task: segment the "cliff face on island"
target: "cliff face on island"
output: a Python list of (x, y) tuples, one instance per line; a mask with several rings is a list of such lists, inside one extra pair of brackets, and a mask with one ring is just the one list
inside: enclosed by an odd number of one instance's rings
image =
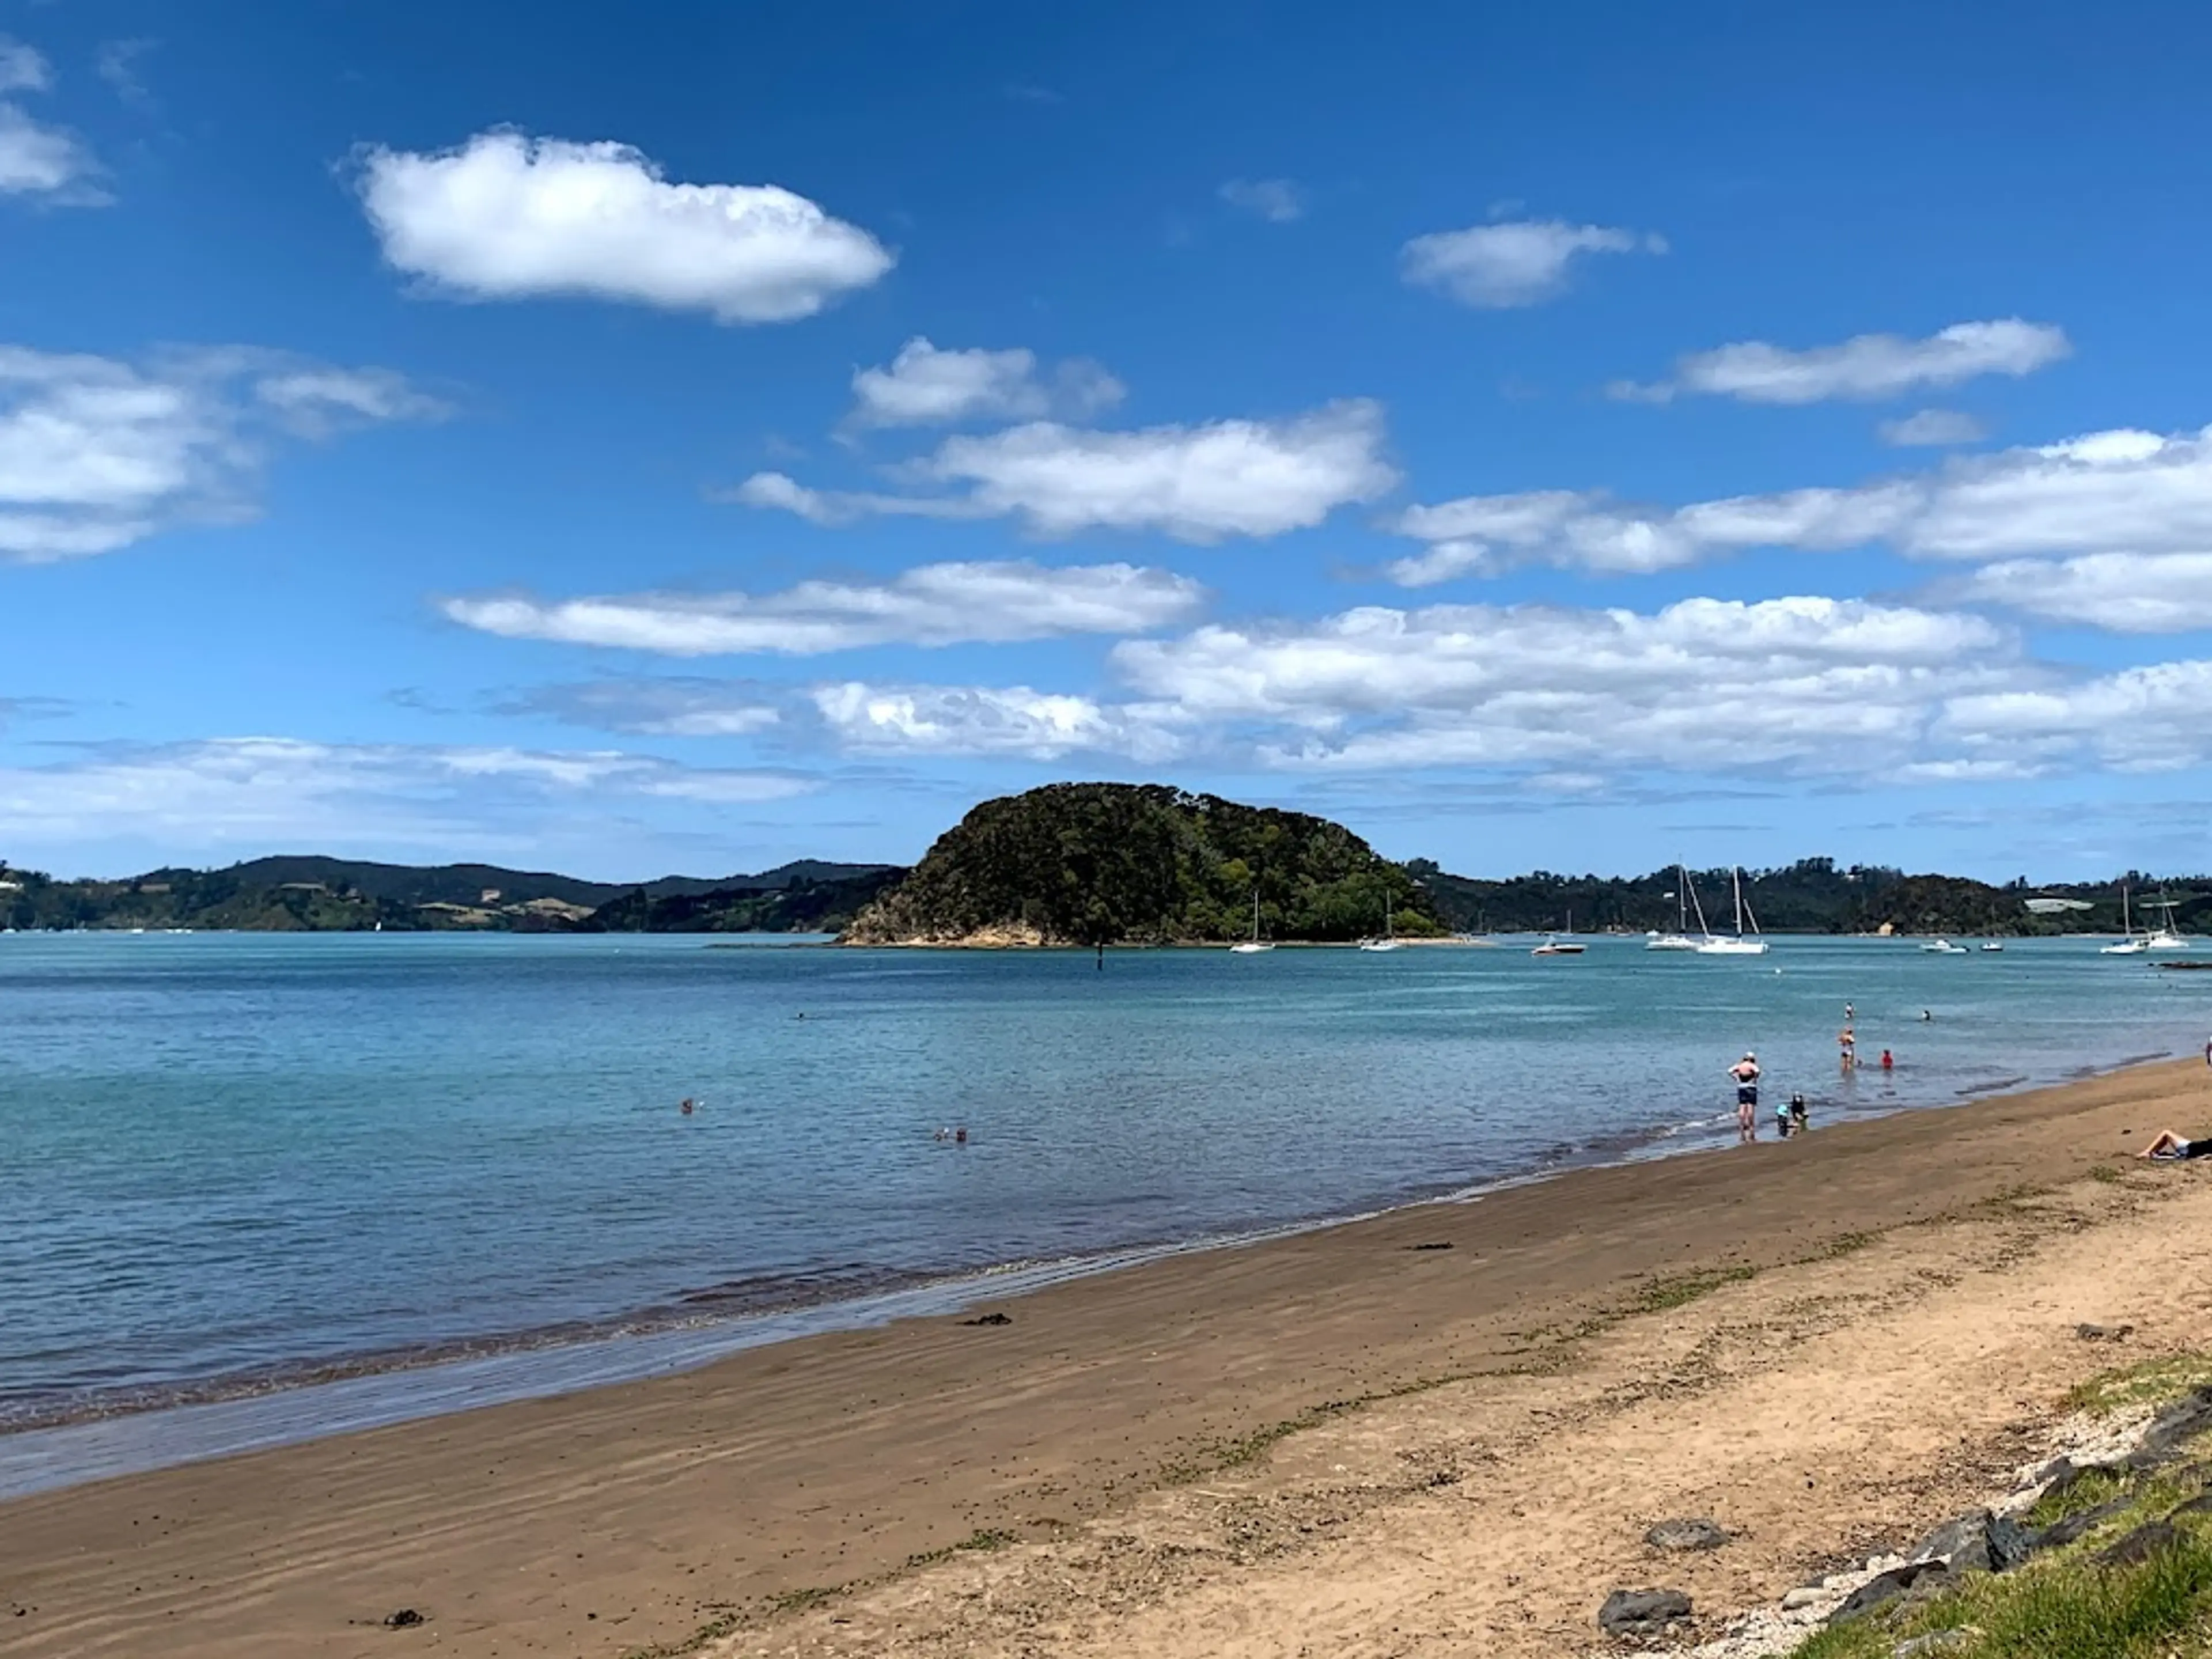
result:
[(1222, 942), (1249, 934), (1256, 888), (1262, 937), (1283, 940), (1342, 941), (1382, 933), (1386, 906), (1396, 932), (1414, 936), (1443, 933), (1428, 896), (1409, 874), (1341, 825), (1310, 815), (1248, 805), (1159, 785), (1058, 784), (983, 803), (939, 839), (906, 878), (861, 912), (842, 938), (847, 944), (1074, 945)]

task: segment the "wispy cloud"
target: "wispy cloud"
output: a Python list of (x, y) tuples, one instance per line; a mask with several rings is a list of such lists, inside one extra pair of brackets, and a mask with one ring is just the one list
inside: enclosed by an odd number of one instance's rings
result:
[(372, 423), (440, 419), (448, 407), (389, 370), (340, 368), (253, 348), (216, 348), (166, 353), (143, 363), (0, 345), (0, 558), (43, 562), (112, 551), (183, 523), (234, 520), (252, 514), (259, 473), (276, 441), (288, 436), (318, 438)]
[(1905, 417), (1881, 422), (1877, 431), (1884, 442), (1895, 447), (1950, 447), (1979, 442), (1989, 435), (1985, 424), (1972, 416), (1955, 410), (1928, 408)]
[(921, 567), (876, 584), (808, 581), (779, 593), (630, 594), (553, 601), (523, 595), (460, 597), (441, 601), (443, 614), (463, 625), (503, 636), (651, 651), (672, 655), (761, 653), (805, 655), (892, 643), (926, 647), (1031, 640), (1074, 635), (1140, 633), (1190, 618), (1205, 599), (1197, 582), (1169, 571), (1117, 564), (1051, 568), (1024, 562), (944, 563)]
[(39, 122), (12, 94), (46, 93), (53, 84), (51, 66), (41, 52), (13, 37), (0, 34), (0, 196), (21, 195), (58, 205), (104, 205), (112, 199), (98, 183), (101, 170), (89, 150), (71, 132)]
[(1095, 362), (1078, 358), (1062, 363), (1048, 376), (1039, 376), (1036, 356), (1028, 349), (942, 349), (920, 336), (908, 340), (889, 365), (859, 369), (852, 378), (855, 404), (848, 423), (859, 428), (947, 425), (986, 419), (1027, 419), (1054, 416), (1085, 419), (1119, 402), (1126, 392), (1121, 384)]
[(1794, 405), (1837, 399), (1877, 400), (1923, 387), (1946, 387), (1985, 375), (2024, 376), (2070, 356), (2071, 346), (2061, 328), (2013, 319), (1956, 324), (1920, 340), (1887, 334), (1858, 335), (1839, 344), (1796, 350), (1753, 340), (1682, 356), (1671, 380), (1647, 386), (1622, 380), (1607, 388), (1612, 397), (1632, 401), (1663, 402), (1684, 394), (1718, 395), (1757, 404)]
[(1416, 237), (1406, 244), (1401, 252), (1401, 272), (1408, 284), (1434, 289), (1468, 306), (1481, 308), (1512, 308), (1540, 304), (1565, 291), (1572, 263), (1585, 254), (1665, 253), (1666, 240), (1655, 234), (1553, 220), (1494, 223)]
[(1232, 179), (1220, 185), (1218, 193), (1223, 201), (1237, 209), (1273, 223), (1290, 223), (1303, 218), (1307, 210), (1306, 192), (1292, 179), (1276, 178), (1259, 179)]

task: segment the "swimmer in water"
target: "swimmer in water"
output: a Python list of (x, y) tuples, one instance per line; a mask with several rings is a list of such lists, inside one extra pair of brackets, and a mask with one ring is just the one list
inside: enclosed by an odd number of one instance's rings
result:
[(681, 1102), (679, 1107), (680, 1115), (694, 1115), (695, 1106), (695, 1101), (690, 1097), (684, 1097)]
[(1886, 1072), (1893, 1070), (1895, 1062), (1891, 1050), (1886, 1048), (1882, 1050), (1880, 1060), (1881, 1068)]
[(953, 1139), (956, 1144), (963, 1146), (968, 1143), (969, 1133), (965, 1126), (960, 1126), (955, 1131)]
[(1932, 1022), (1933, 1018), (1932, 1012), (1927, 1009), (1923, 1009), (1921, 1018), (1922, 1022), (1926, 1023)]

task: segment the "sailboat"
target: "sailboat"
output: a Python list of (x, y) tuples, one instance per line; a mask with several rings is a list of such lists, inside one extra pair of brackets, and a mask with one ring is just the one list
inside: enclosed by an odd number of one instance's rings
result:
[(1563, 940), (1555, 933), (1548, 936), (1543, 944), (1533, 948), (1530, 953), (1533, 957), (1577, 956), (1583, 953), (1586, 948), (1583, 944), (1573, 939), (1571, 909), (1567, 912), (1566, 928), (1568, 938)]
[(1770, 946), (1758, 933), (1757, 918), (1749, 912), (1743, 897), (1741, 867), (1736, 866), (1732, 874), (1735, 917), (1735, 933), (1734, 937), (1708, 937), (1695, 948), (1700, 955), (1765, 955)]
[[(1663, 933), (1655, 930), (1646, 933), (1646, 951), (1696, 951), (1699, 947), (1699, 939), (1690, 936), (1687, 927), (1689, 905), (1695, 899), (1694, 889), (1685, 866), (1678, 865), (1678, 888), (1674, 896), (1678, 900), (1678, 928), (1674, 932)], [(1699, 908), (1700, 936), (1711, 937), (1705, 925), (1700, 905)]]
[(2124, 938), (2119, 942), (2100, 948), (2100, 954), (2113, 955), (2130, 955), (2142, 953), (2148, 947), (2146, 939), (2137, 935), (2132, 926), (2130, 889), (2124, 881), (2122, 887), (2124, 918)]
[(1382, 936), (1362, 940), (1358, 947), (1362, 951), (1373, 952), (1391, 951), (1401, 948), (1392, 933), (1392, 910), (1386, 898), (1384, 908), (1385, 929)]
[(2172, 929), (2172, 913), (2176, 907), (2175, 902), (2160, 898), (2156, 906), (2162, 912), (2160, 925), (2143, 937), (2143, 947), (2148, 951), (2172, 951), (2189, 948), (2188, 939)]
[(1253, 913), (1251, 934), (1249, 939), (1234, 944), (1229, 948), (1235, 954), (1252, 954), (1269, 951), (1275, 948), (1273, 941), (1262, 941), (1260, 937), (1260, 896), (1256, 885), (1253, 896)]

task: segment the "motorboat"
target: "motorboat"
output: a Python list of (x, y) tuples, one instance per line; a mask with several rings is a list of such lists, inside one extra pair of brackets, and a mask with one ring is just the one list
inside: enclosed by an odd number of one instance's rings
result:
[(1942, 954), (1968, 954), (1964, 947), (1954, 945), (1946, 939), (1939, 938), (1922, 944), (1920, 949), (1923, 953)]
[(1563, 939), (1556, 933), (1548, 936), (1544, 943), (1532, 949), (1530, 954), (1534, 957), (1577, 956), (1584, 953), (1586, 945), (1572, 938), (1572, 918), (1571, 909), (1567, 915), (1566, 938)]
[(1984, 953), (2001, 952), (2005, 950), (2005, 946), (2002, 941), (1992, 939), (1982, 942), (1979, 947), (1980, 951)]

